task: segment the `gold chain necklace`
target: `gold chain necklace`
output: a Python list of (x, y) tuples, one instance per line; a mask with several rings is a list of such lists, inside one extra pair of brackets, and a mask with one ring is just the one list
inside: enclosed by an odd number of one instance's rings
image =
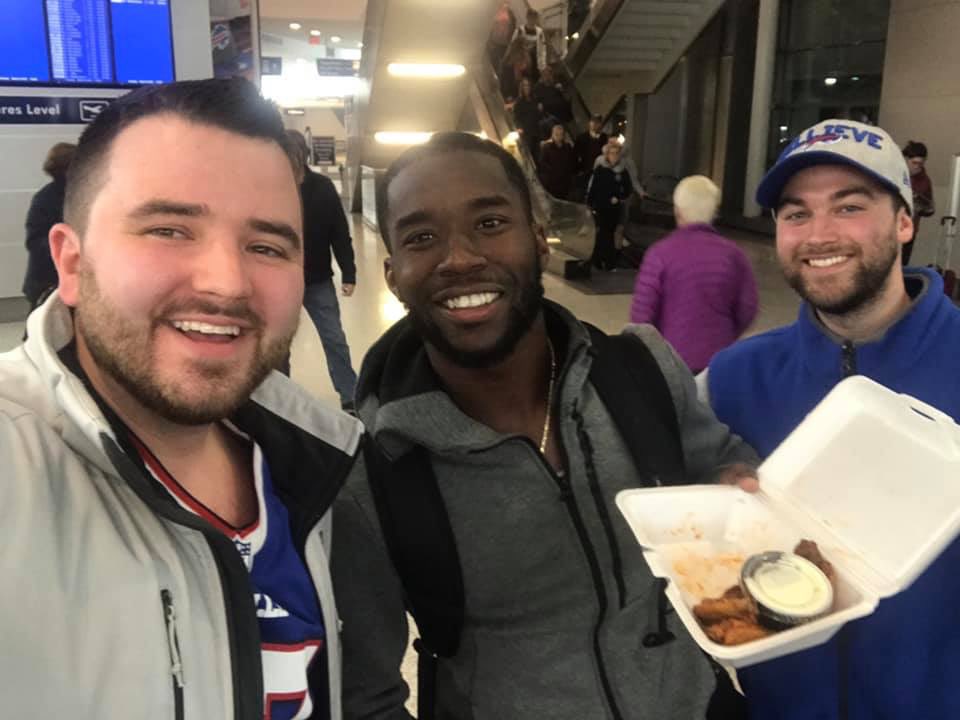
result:
[(542, 435), (539, 447), (540, 454), (544, 454), (548, 443), (551, 426), (552, 404), (552, 400), (556, 375), (556, 362), (554, 350), (552, 343), (548, 337), (548, 347), (550, 354), (550, 372), (546, 404), (546, 411)]

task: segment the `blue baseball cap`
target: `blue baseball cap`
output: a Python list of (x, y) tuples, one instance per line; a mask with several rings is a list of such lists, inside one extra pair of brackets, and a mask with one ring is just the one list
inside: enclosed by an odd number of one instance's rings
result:
[(756, 195), (757, 203), (766, 208), (776, 208), (785, 186), (794, 174), (808, 167), (825, 164), (842, 164), (856, 169), (897, 194), (904, 200), (912, 216), (913, 210), (913, 196), (909, 171), (900, 149), (887, 132), (880, 128), (849, 120), (830, 119), (808, 128), (791, 141), (759, 184)]

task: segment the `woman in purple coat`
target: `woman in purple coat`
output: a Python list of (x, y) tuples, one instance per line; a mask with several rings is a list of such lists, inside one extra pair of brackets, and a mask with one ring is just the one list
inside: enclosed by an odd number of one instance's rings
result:
[(685, 178), (676, 187), (673, 198), (677, 229), (647, 250), (636, 279), (630, 315), (631, 322), (653, 324), (695, 373), (705, 368), (714, 354), (734, 342), (754, 321), (758, 305), (757, 287), (749, 260), (740, 248), (717, 232), (712, 223), (720, 203), (720, 191), (708, 177), (697, 175)]

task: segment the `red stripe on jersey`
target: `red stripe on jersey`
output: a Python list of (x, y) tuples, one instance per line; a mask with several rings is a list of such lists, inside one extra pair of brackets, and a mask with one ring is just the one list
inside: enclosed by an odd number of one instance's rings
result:
[(262, 642), (261, 647), (263, 650), (277, 652), (299, 652), (308, 647), (315, 647), (319, 649), (323, 647), (323, 640), (310, 640), (297, 643), (288, 644), (282, 643), (270, 643)]
[(184, 488), (177, 481), (164, 467), (147, 446), (131, 433), (132, 439), (143, 461), (162, 485), (190, 510), (208, 522), (221, 532), (229, 537), (245, 538), (256, 530), (260, 522), (259, 511), (257, 518), (250, 524), (242, 528), (236, 528), (225, 521), (195, 498)]

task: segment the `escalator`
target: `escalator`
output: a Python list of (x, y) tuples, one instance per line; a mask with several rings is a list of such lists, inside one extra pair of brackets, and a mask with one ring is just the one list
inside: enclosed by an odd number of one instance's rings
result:
[(585, 205), (557, 199), (544, 189), (538, 177), (535, 164), (526, 146), (518, 141), (518, 134), (500, 91), (498, 78), (488, 62), (477, 64), (472, 73), (469, 94), (469, 101), (482, 133), (488, 138), (501, 144), (515, 156), (524, 172), (531, 191), (535, 219), (544, 227), (552, 251), (548, 271), (565, 276), (575, 275), (589, 258), (593, 249), (595, 230), (592, 214)]

